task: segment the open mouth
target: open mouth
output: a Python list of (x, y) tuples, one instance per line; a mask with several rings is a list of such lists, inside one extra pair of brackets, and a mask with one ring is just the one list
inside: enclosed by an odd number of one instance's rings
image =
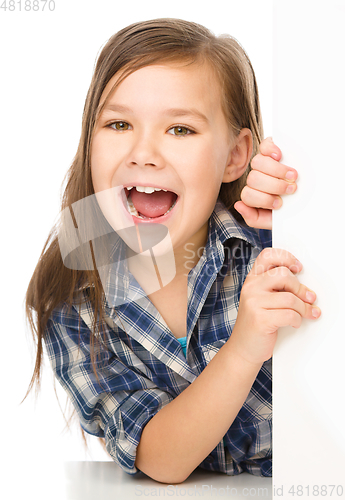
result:
[(128, 186), (124, 188), (127, 201), (127, 209), (130, 214), (140, 219), (147, 220), (157, 219), (166, 215), (175, 207), (178, 196), (173, 192), (162, 188), (147, 186)]

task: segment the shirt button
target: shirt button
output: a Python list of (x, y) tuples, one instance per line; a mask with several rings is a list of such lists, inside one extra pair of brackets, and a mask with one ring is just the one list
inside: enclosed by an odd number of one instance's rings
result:
[(214, 461), (214, 457), (210, 455), (206, 457), (204, 461), (205, 462), (209, 464), (213, 463)]

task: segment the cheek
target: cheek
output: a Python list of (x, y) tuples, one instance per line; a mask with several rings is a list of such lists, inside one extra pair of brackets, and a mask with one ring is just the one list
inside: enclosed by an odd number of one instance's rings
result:
[[(202, 137), (192, 140), (185, 139), (185, 141), (184, 147), (176, 148), (174, 152), (178, 151), (175, 159), (178, 160), (184, 164), (192, 166), (199, 164), (201, 168), (206, 165), (214, 164), (217, 159), (217, 149), (213, 141), (206, 137)], [(184, 141), (182, 138), (180, 142)]]
[(198, 160), (197, 160), (200, 173), (205, 175), (205, 179), (212, 185), (219, 185), (219, 179), (223, 177), (223, 175), (227, 162), (228, 151), (220, 141), (214, 140), (204, 141), (204, 142), (198, 153)]
[(102, 167), (102, 159), (97, 146), (97, 141), (93, 140), (91, 147), (90, 161), (91, 165), (91, 176), (94, 189), (95, 192), (99, 191), (101, 187)]
[(111, 152), (111, 148), (109, 148), (103, 138), (96, 135), (92, 141), (90, 158), (91, 164), (91, 174), (94, 187), (95, 191), (101, 187), (108, 187), (108, 185), (114, 172), (114, 156)]
[(94, 167), (98, 166), (103, 165), (105, 166), (108, 162), (108, 157), (107, 159), (108, 153), (108, 149), (105, 143), (104, 138), (103, 140), (101, 136), (95, 135), (92, 142), (91, 147), (91, 166)]

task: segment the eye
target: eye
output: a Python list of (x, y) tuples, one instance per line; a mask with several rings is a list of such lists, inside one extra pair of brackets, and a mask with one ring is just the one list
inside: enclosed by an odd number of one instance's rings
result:
[(177, 125), (179, 126), (177, 126), (173, 127), (167, 131), (172, 135), (178, 136), (182, 137), (190, 134), (194, 134), (195, 132), (186, 127)]
[(122, 121), (117, 121), (110, 124), (109, 123), (109, 127), (114, 129), (117, 131), (125, 131), (130, 129), (130, 125), (126, 122)]

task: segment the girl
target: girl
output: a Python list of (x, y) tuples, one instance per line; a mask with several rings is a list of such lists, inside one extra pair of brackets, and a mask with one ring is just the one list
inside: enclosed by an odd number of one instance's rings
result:
[[(58, 229), (51, 233), (27, 291), (27, 313), (38, 340), (37, 359), (32, 383), (39, 378), (44, 339), (53, 370), (70, 398), (86, 432), (104, 438), (108, 453), (130, 475), (140, 470), (156, 480), (169, 483), (183, 482), (197, 466), (234, 475), (244, 471), (263, 476), (271, 476), (271, 357), (279, 326), (299, 326), (303, 318), (317, 318), (321, 312), (313, 305), (316, 295), (299, 282), (296, 276), (302, 265), (289, 253), (270, 248), (270, 231), (249, 229), (234, 209), (234, 203), (253, 225), (268, 227), (267, 211), (289, 186), (295, 189), (296, 172), (278, 163), (280, 152), (269, 139), (263, 142), (259, 151), (262, 129), (256, 81), (249, 59), (236, 41), (228, 36), (216, 37), (201, 25), (176, 19), (161, 19), (132, 24), (111, 37), (100, 54), (86, 100), (80, 144), (69, 175), (62, 206), (64, 216)], [(102, 235), (97, 222), (80, 208), (89, 199), (101, 207), (105, 225), (124, 221), (141, 235), (148, 229), (167, 228), (173, 252), (175, 269), (166, 286), (154, 287), (145, 277), (154, 256), (132, 246), (123, 230), (127, 224), (115, 227), (121, 238), (109, 239), (113, 258), (107, 265), (99, 266), (93, 245), (74, 239), (68, 251), (68, 219), (75, 231), (88, 222), (91, 235)], [(81, 244), (94, 265), (78, 266), (78, 259), (65, 265), (67, 252)], [(252, 172), (242, 196), (247, 205), (239, 201), (253, 155), (256, 170)], [(104, 193), (115, 193), (108, 206), (102, 203)], [(169, 251), (160, 249), (155, 264), (166, 257)]]

